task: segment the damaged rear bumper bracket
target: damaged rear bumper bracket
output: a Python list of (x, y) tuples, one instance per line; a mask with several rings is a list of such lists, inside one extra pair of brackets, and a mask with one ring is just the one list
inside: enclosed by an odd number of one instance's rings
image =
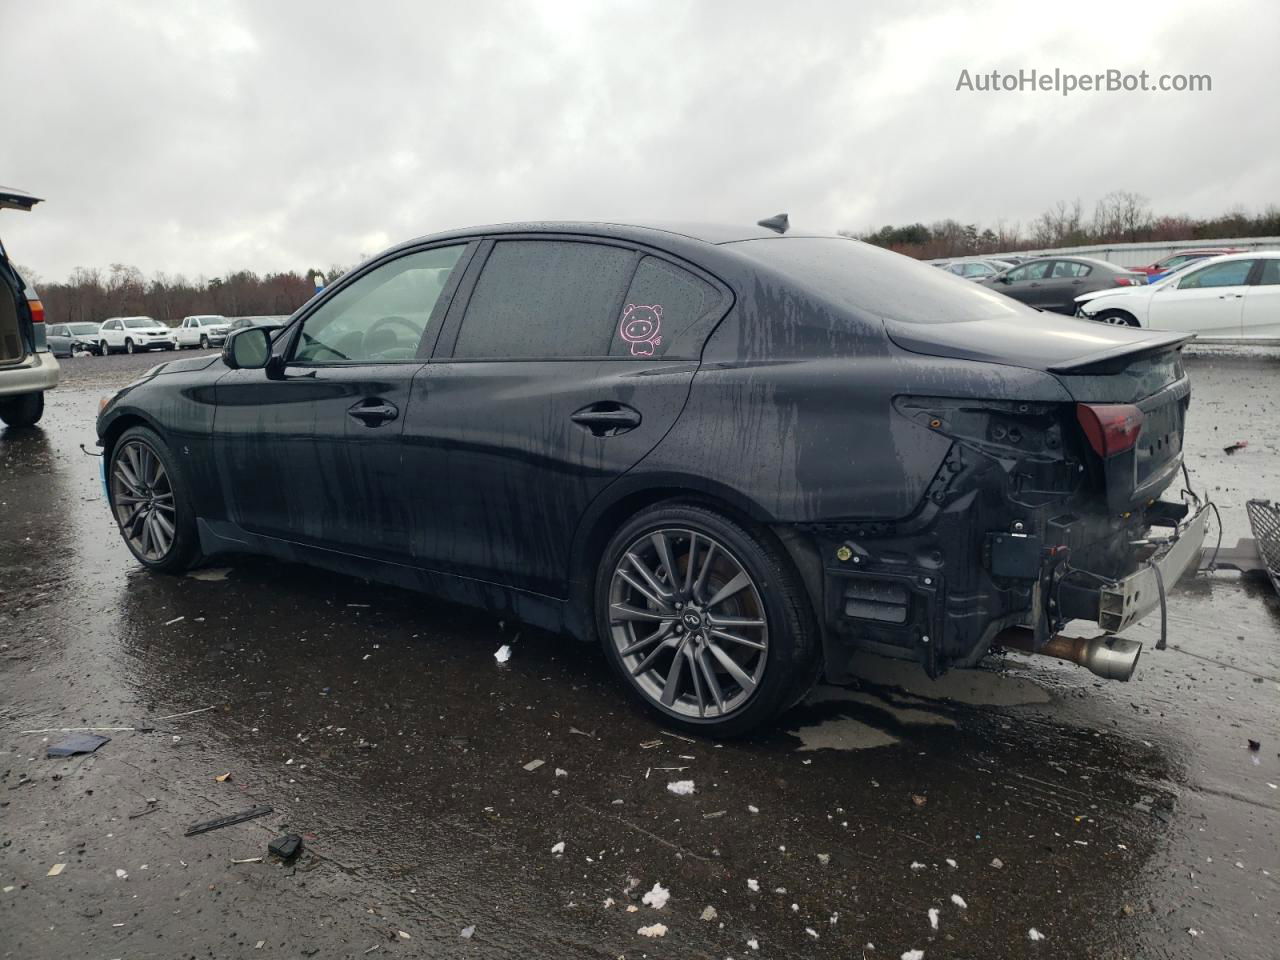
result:
[(1162, 588), (1171, 589), (1187, 569), (1198, 562), (1206, 531), (1208, 507), (1197, 502), (1194, 510), (1173, 536), (1156, 551), (1141, 569), (1113, 584), (1099, 588), (1098, 626), (1109, 633), (1119, 633), (1150, 613), (1160, 604)]

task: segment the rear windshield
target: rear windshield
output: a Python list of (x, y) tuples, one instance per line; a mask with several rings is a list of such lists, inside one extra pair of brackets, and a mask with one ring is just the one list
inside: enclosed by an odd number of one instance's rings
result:
[(782, 273), (830, 301), (893, 320), (918, 323), (937, 323), (1006, 318), (1026, 312), (1025, 307), (1000, 293), (914, 259), (851, 239), (795, 237), (740, 241), (726, 246), (745, 256)]

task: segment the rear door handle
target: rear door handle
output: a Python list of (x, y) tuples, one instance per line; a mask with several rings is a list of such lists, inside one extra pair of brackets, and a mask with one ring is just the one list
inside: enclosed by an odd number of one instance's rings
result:
[(1238, 299), (1243, 296), (1240, 294), (1224, 294), (1219, 296), (1219, 299)]
[(570, 418), (574, 423), (590, 431), (594, 436), (607, 437), (626, 432), (639, 426), (642, 421), (641, 413), (626, 405), (611, 401), (604, 401), (591, 404), (573, 413)]
[(398, 415), (398, 408), (384, 399), (375, 397), (363, 399), (348, 409), (348, 415), (362, 423), (367, 427), (376, 427), (396, 419)]

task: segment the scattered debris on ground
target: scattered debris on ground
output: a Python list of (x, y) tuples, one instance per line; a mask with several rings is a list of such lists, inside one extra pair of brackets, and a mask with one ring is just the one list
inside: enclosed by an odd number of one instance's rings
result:
[(667, 925), (660, 923), (656, 923), (651, 925), (639, 928), (637, 932), (639, 935), (650, 938), (657, 938), (664, 937), (668, 931)]
[(512, 655), (512, 646), (504, 644), (495, 652), (494, 657), (499, 664), (505, 663), (509, 661)]
[(286, 834), (271, 841), (268, 845), (269, 854), (287, 862), (299, 855), (303, 847), (303, 838), (296, 834)]
[(184, 835), (188, 837), (247, 821), (273, 812), (273, 807), (266, 805), (259, 805), (240, 812), (194, 824), (188, 828)]
[(1248, 447), (1248, 441), (1239, 441), (1223, 447), (1223, 451), (1228, 455), (1232, 455), (1239, 451)]
[(523, 769), (529, 772), (535, 771), (540, 767), (544, 765), (545, 761), (538, 759), (534, 759), (523, 765)]
[(671, 793), (682, 796), (687, 795), (692, 795), (695, 791), (695, 785), (693, 780), (683, 780), (681, 781), (675, 781), (667, 783), (667, 788)]
[(71, 735), (48, 747), (46, 753), (47, 758), (62, 758), (94, 752), (103, 745), (111, 741), (111, 737), (80, 733)]
[(660, 883), (655, 883), (652, 889), (643, 895), (642, 900), (643, 903), (656, 909), (661, 909), (665, 906), (669, 899), (670, 893), (669, 889), (662, 887)]

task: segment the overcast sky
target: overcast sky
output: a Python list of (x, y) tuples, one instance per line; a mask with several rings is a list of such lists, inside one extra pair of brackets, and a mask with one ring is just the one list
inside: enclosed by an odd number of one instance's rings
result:
[[(749, 222), (782, 210), (800, 227), (865, 229), (907, 221), (1027, 222), (1058, 199), (1081, 199), (1088, 214), (1099, 195), (1119, 188), (1143, 193), (1157, 211), (1206, 215), (1240, 205), (1251, 212), (1279, 200), (1280, 3), (997, 2), (974, 14), (969, 3), (591, 2), (587, 3), (409, 2), (0, 2), (0, 82), (8, 118), (0, 139), (0, 182), (47, 198), (32, 214), (0, 212), (0, 231), (14, 258), (46, 278), (63, 278), (74, 266), (119, 263), (195, 276), (347, 264), (400, 240), (454, 226), (520, 219), (664, 219)], [(1211, 74), (1212, 93), (957, 93), (960, 71), (1033, 69)]]

